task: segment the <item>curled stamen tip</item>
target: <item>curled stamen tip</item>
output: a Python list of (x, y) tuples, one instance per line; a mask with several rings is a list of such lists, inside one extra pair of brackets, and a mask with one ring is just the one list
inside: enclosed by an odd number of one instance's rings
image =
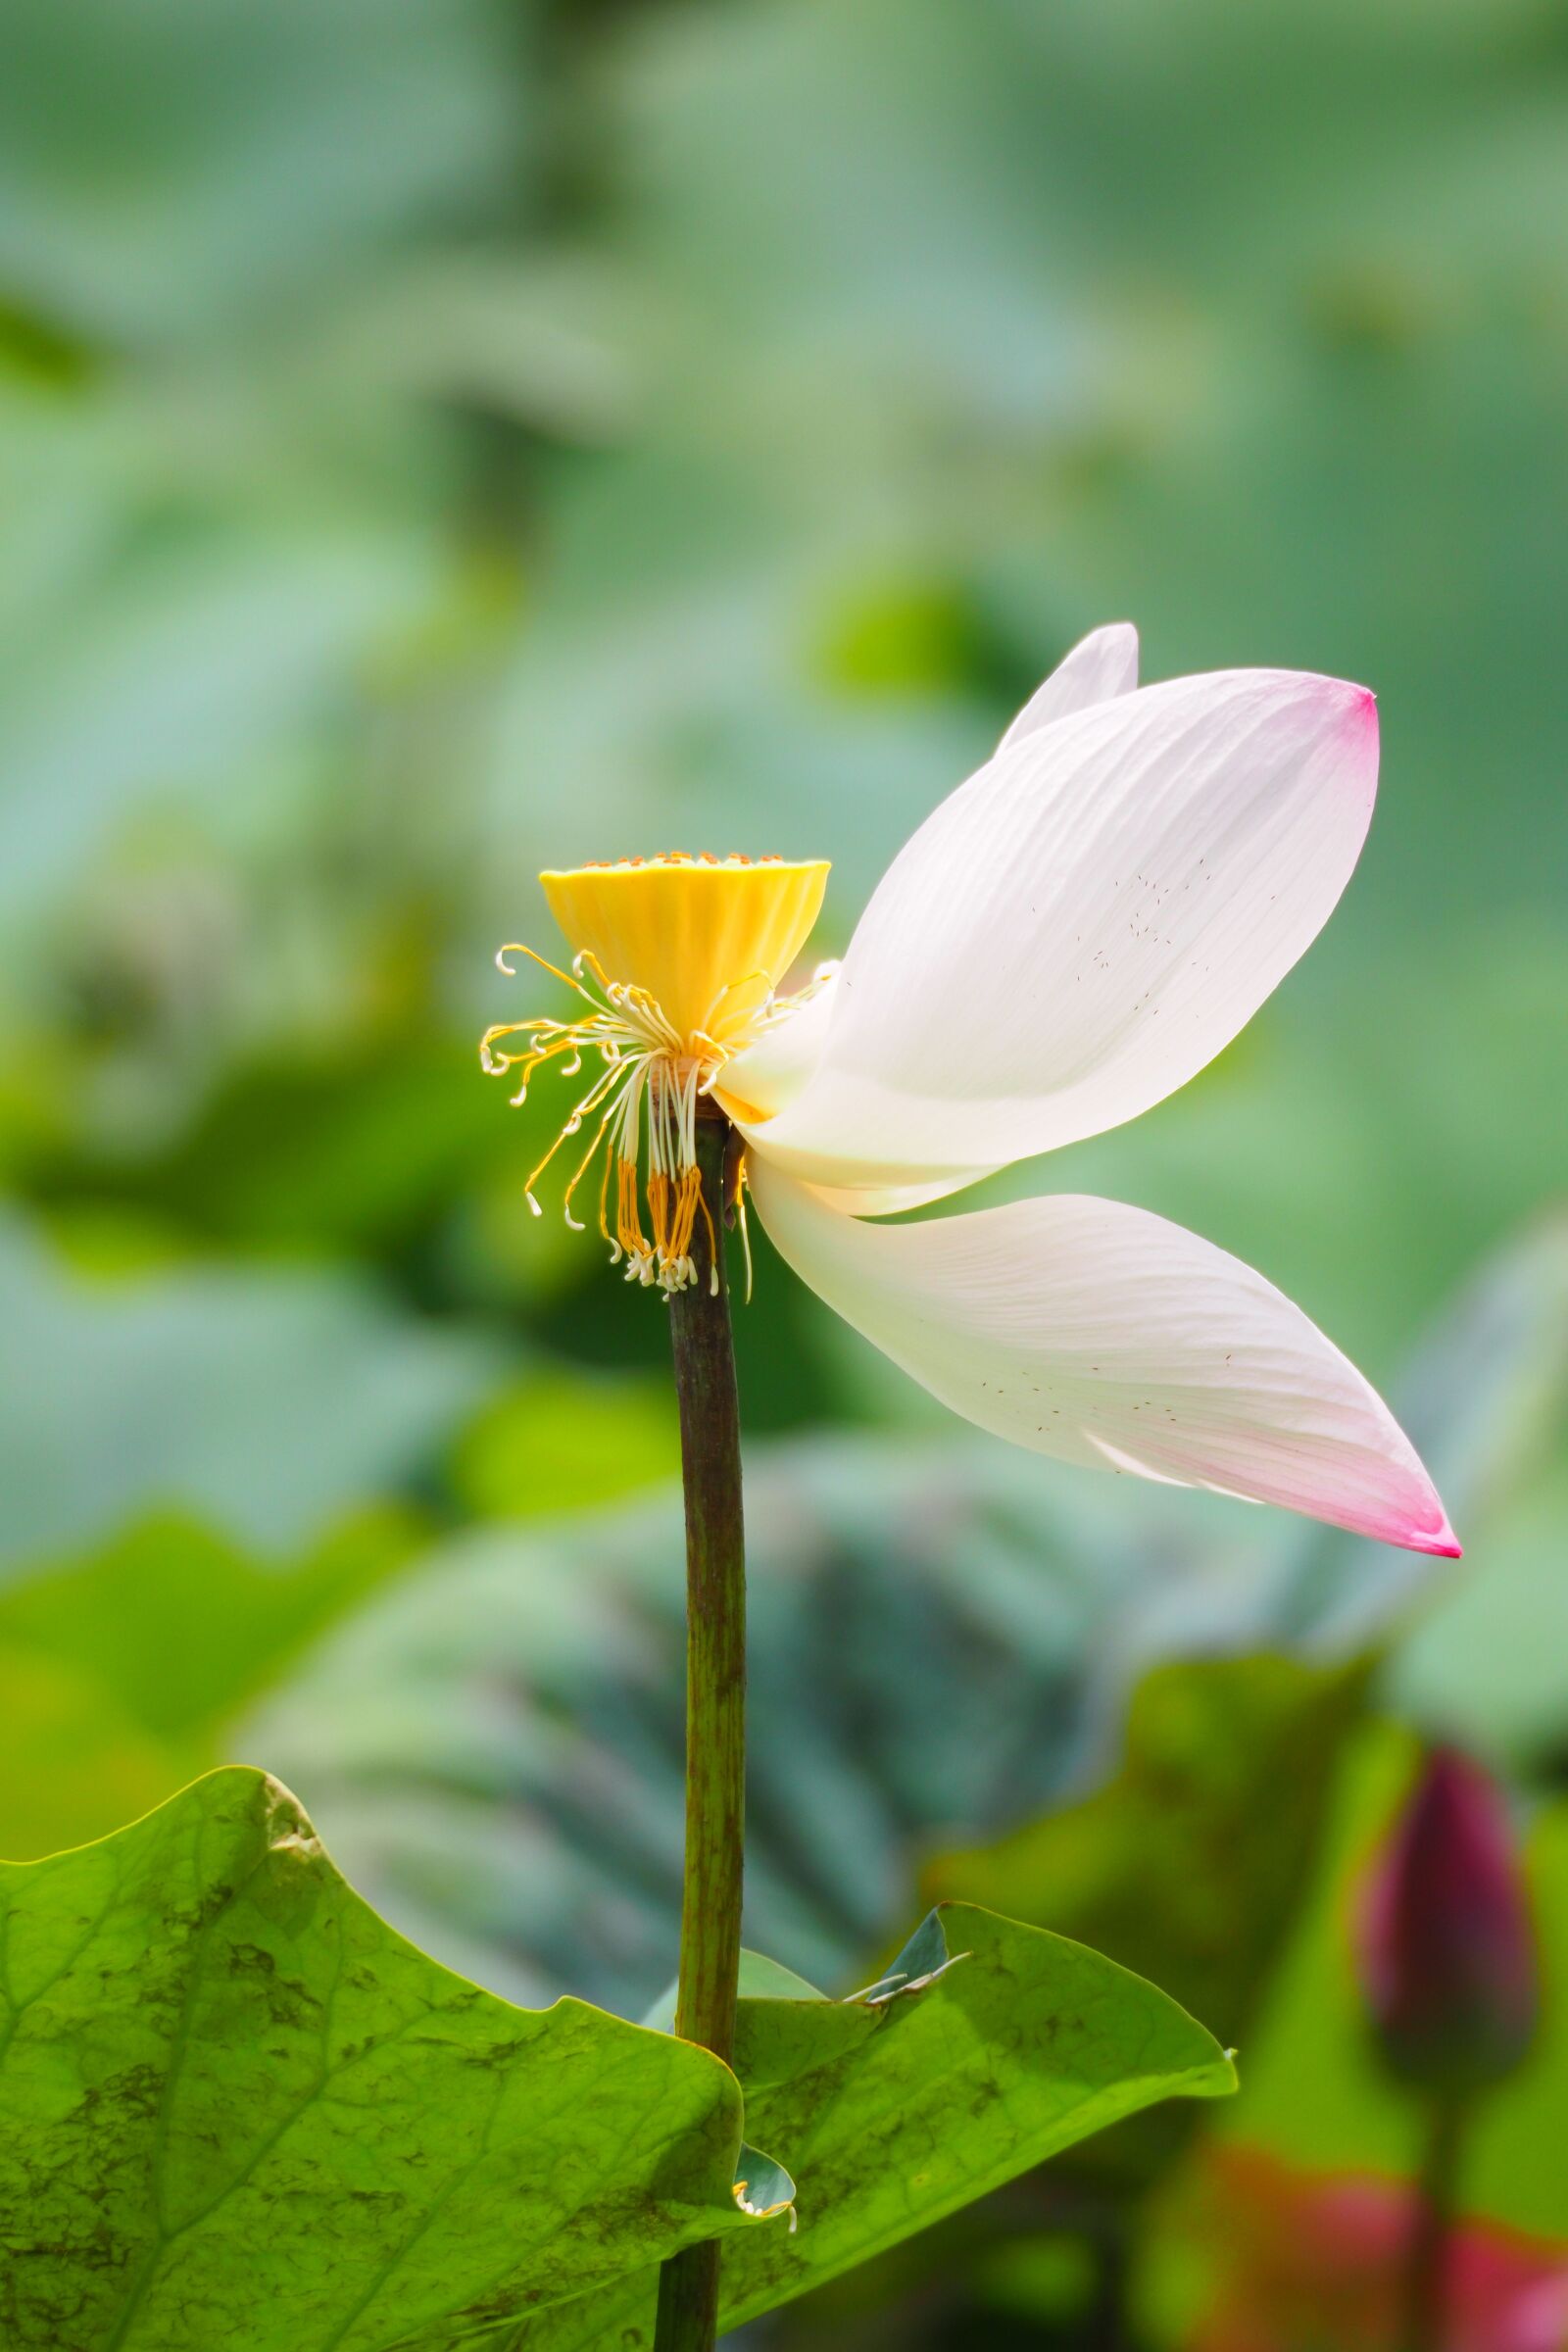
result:
[(539, 1203), (531, 1192), (525, 1191), (524, 1197), (530, 1211), (535, 1217), (541, 1217), (543, 1212)]
[(528, 1090), (526, 1083), (510, 1100), (511, 1106), (520, 1107), (525, 1103)]

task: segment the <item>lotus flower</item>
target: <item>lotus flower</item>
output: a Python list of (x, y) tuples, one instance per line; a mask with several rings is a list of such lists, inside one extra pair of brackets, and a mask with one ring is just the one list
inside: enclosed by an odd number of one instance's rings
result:
[(1449, 1748), (1431, 1754), (1370, 1883), (1360, 1937), (1362, 1973), (1379, 2038), (1388, 2061), (1404, 2079), (1440, 2094), (1463, 2098), (1497, 2082), (1516, 2066), (1533, 2038), (1538, 2009), (1537, 1959), (1529, 1909), (1501, 1793), (1479, 1768)]
[(563, 1135), (594, 1122), (565, 1208), (601, 1149), (599, 1227), (631, 1277), (673, 1291), (698, 1278), (695, 1121), (716, 1105), (744, 1141), (743, 1182), (779, 1252), (830, 1305), (960, 1416), (1039, 1452), (1140, 1477), (1273, 1503), (1409, 1548), (1457, 1556), (1446, 1511), (1412, 1446), (1368, 1384), (1304, 1315), (1255, 1271), (1170, 1222), (1126, 1204), (1063, 1194), (902, 1225), (877, 1221), (941, 1199), (1006, 1165), (1123, 1123), (1184, 1084), (1233, 1038), (1317, 934), (1350, 876), (1371, 817), (1379, 756), (1375, 701), (1368, 690), (1323, 676), (1264, 669), (1222, 672), (1136, 688), (1137, 633), (1119, 624), (1086, 638), (1038, 690), (986, 764), (935, 810), (895, 859), (863, 912), (843, 961), (793, 995), (780, 990), (821, 905), (826, 863), (664, 858), (543, 874), (543, 890), (573, 950), (578, 1017), (500, 1025), (481, 1044), (486, 1068), (521, 1072), (596, 1054), (600, 1067)]

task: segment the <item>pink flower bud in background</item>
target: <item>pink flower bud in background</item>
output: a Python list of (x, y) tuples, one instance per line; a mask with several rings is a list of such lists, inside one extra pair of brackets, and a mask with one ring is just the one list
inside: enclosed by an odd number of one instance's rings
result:
[(1529, 1910), (1502, 1794), (1480, 1768), (1451, 1749), (1433, 1750), (1373, 1874), (1362, 1922), (1360, 1973), (1384, 2056), (1401, 2078), (1440, 2095), (1457, 2099), (1485, 2089), (1505, 2076), (1523, 2056), (1535, 2031), (1538, 2003), (1536, 1949)]

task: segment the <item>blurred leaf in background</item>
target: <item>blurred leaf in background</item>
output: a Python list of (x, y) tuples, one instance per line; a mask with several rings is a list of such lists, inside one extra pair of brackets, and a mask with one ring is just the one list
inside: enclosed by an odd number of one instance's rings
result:
[(49, 1560), (0, 1591), (0, 1819), (8, 1854), (30, 1859), (101, 1835), (162, 1800), (223, 1750), (226, 1720), (235, 1706), (277, 1673), (319, 1630), (417, 1553), (427, 1532), (416, 1511), (383, 1504), (346, 1515), (298, 1558), (255, 1557), (198, 1521), (153, 1514), (77, 1558)]
[(0, 1559), (13, 1563), (103, 1536), (149, 1507), (183, 1502), (265, 1546), (288, 1546), (312, 1536), (330, 1513), (377, 1493), (430, 1459), (493, 1376), (498, 1352), (478, 1338), (419, 1331), (342, 1274), (178, 1269), (85, 1282), (20, 1227), (0, 1237), (0, 1298), (10, 1342), (1, 1403)]

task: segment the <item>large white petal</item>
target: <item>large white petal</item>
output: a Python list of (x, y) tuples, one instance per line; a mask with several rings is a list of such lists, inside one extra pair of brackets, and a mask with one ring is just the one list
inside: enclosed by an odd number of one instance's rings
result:
[(1072, 1461), (1267, 1501), (1415, 1550), (1454, 1554), (1458, 1549), (1436, 1491), (1408, 1441), (1365, 1380), (1300, 1310), (1246, 1264), (1177, 1226), (1138, 1208), (1086, 1197), (1051, 1196), (944, 1219), (887, 1226), (845, 1215), (765, 1161), (751, 1164), (752, 1190), (764, 1226), (786, 1261), (839, 1313), (956, 1413), (1026, 1447)]
[(1019, 712), (1003, 737), (999, 748), (1005, 749), (1042, 725), (1077, 710), (1135, 690), (1138, 678), (1139, 642), (1136, 628), (1128, 622), (1102, 625), (1079, 642), (1063, 659)]
[(811, 1079), (773, 1120), (744, 1124), (758, 1150), (806, 1180), (838, 1189), (951, 1191), (981, 1172), (1121, 1123), (1183, 1084), (1234, 1036), (1320, 930), (1355, 864), (1376, 795), (1376, 704), (1365, 688), (1293, 671), (1236, 671), (1164, 682), (1053, 718), (1007, 746), (933, 813), (892, 864), (858, 926), (840, 973), (832, 1020)]

